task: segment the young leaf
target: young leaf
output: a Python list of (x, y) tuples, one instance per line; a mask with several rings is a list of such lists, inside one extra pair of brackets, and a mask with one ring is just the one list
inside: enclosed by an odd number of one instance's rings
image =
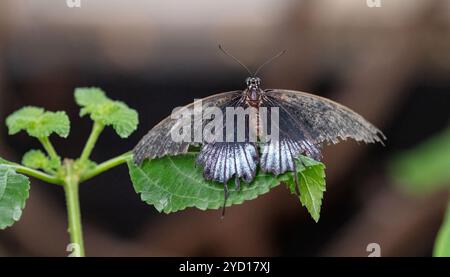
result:
[(27, 167), (29, 167), (35, 169), (42, 169), (45, 171), (52, 171), (52, 170), (57, 168), (60, 164), (60, 160), (58, 159), (59, 160), (50, 159), (45, 153), (40, 150), (31, 150), (25, 154), (22, 160), (22, 164)]
[(442, 225), (438, 233), (435, 244), (433, 252), (433, 256), (436, 257), (450, 257), (450, 204), (447, 209), (443, 224)]
[(49, 166), (50, 162), (47, 156), (40, 150), (31, 150), (25, 154), (22, 159), (22, 164), (28, 167), (36, 169), (41, 169), (46, 168)]
[[(325, 174), (325, 165), (322, 163), (306, 157), (302, 156), (296, 161), (299, 186), (299, 198), (303, 206), (305, 206), (313, 219), (317, 222), (319, 221), (323, 195), (326, 189)], [(289, 182), (286, 183), (292, 194), (297, 194), (292, 174), (289, 177)]]
[(92, 87), (90, 88), (76, 88), (75, 91), (75, 99), (77, 104), (85, 108), (82, 109), (87, 113), (87, 111), (91, 111), (90, 109), (96, 105), (100, 105), (111, 100), (107, 98), (103, 90), (99, 88)]
[[(204, 180), (202, 168), (195, 164), (196, 153), (190, 153), (184, 155), (163, 157), (158, 159), (144, 161), (143, 166), (138, 166), (132, 161), (128, 162), (129, 170), (135, 191), (141, 195), (141, 199), (148, 204), (154, 205), (158, 211), (168, 213), (175, 212), (192, 206), (202, 210), (219, 208), (223, 206), (224, 197), (223, 184)], [(287, 183), (289, 187), (295, 186), (290, 172), (277, 176), (259, 171), (251, 184), (241, 183), (240, 191), (234, 191), (234, 181), (229, 181), (230, 195), (227, 201), (227, 206), (238, 204), (255, 198), (265, 193), (282, 182)], [(305, 158), (306, 168), (299, 161), (298, 172), (299, 176), (304, 176), (299, 182), (309, 182), (305, 185), (312, 190), (320, 190), (323, 194), (324, 186), (323, 171), (324, 167), (321, 163)], [(314, 212), (313, 216), (317, 221), (322, 196), (314, 192)], [(321, 176), (322, 180), (312, 180)]]
[(27, 132), (30, 136), (38, 138), (49, 137), (53, 132), (64, 138), (68, 137), (70, 130), (70, 122), (68, 117), (65, 112), (50, 112), (38, 107), (25, 107), (10, 115), (6, 120), (10, 135), (13, 135), (23, 130)]
[(26, 176), (16, 173), (10, 166), (4, 165), (0, 165), (0, 229), (4, 229), (12, 225), (21, 218), (22, 210), (25, 206), (25, 202), (29, 195), (29, 180)]
[(80, 112), (80, 117), (89, 114), (92, 120), (106, 126), (112, 126), (118, 135), (123, 138), (127, 138), (137, 129), (138, 123), (138, 114), (135, 110), (128, 107), (125, 103), (118, 101), (114, 101), (108, 98), (102, 90), (98, 88), (77, 88), (75, 91), (75, 100), (82, 108)]

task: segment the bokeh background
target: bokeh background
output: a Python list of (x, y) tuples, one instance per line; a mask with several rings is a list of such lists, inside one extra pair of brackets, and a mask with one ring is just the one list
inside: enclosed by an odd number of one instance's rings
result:
[[(193, 209), (169, 215), (159, 214), (154, 208), (143, 203), (133, 189), (125, 166), (89, 181), (81, 186), (81, 201), (87, 254), (91, 256), (272, 256), (367, 256), (366, 248), (369, 243), (380, 243), (382, 256), (429, 256), (446, 207), (449, 193), (445, 189), (419, 196), (407, 194), (389, 177), (388, 165), (395, 155), (414, 146), (448, 126), (450, 111), (450, 0), (381, 0), (381, 7), (369, 7), (366, 0), (296, 0), (158, 1), (81, 0), (80, 8), (69, 8), (64, 0), (2, 0), (0, 4), (0, 119), (24, 105), (37, 105), (53, 110), (67, 110), (72, 120), (72, 131), (68, 140), (53, 138), (56, 148), (64, 156), (77, 158), (90, 131), (90, 120), (78, 118), (78, 109), (73, 100), (73, 89), (79, 86), (100, 86), (113, 98), (123, 100), (140, 112), (140, 129), (127, 140), (120, 140), (110, 129), (104, 133), (93, 155), (94, 160), (101, 161), (130, 150), (148, 130), (171, 112), (173, 108), (214, 93), (243, 88), (246, 72), (217, 49), (219, 42), (253, 69), (283, 48), (288, 52), (262, 72), (263, 87), (301, 90), (328, 97), (357, 111), (384, 131), (388, 138), (386, 146), (358, 144), (350, 141), (325, 148), (324, 159), (327, 169), (327, 187), (320, 221), (316, 224), (294, 196), (281, 186), (255, 200), (228, 209), (225, 220), (220, 220), (219, 211), (201, 211)], [(20, 222), (0, 233), (0, 256), (65, 256), (68, 239), (63, 193), (60, 188), (33, 181), (30, 197)], [(24, 134), (9, 137), (3, 123), (0, 127), (0, 153), (4, 158), (19, 161), (23, 152), (40, 146)]]

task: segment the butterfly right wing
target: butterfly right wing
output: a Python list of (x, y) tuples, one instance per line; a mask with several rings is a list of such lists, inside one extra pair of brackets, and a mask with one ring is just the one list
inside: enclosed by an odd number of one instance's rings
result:
[[(146, 159), (151, 159), (165, 156), (166, 155), (176, 155), (186, 153), (190, 145), (196, 145), (193, 136), (190, 141), (177, 141), (172, 138), (172, 131), (174, 127), (179, 128), (186, 124), (190, 124), (191, 127), (195, 126), (192, 120), (184, 122), (179, 119), (183, 113), (190, 112), (193, 114), (198, 113), (193, 106), (201, 100), (203, 112), (209, 107), (220, 107), (241, 97), (243, 91), (231, 91), (210, 96), (196, 101), (176, 111), (170, 116), (164, 119), (147, 133), (136, 146), (133, 150), (135, 164), (141, 164)], [(204, 114), (195, 114), (193, 118), (208, 118), (208, 116)]]
[(371, 142), (381, 142), (386, 137), (374, 126), (357, 113), (342, 105), (325, 98), (303, 92), (277, 89), (270, 89), (265, 91), (263, 98), (263, 105), (269, 108), (275, 107), (279, 109), (279, 122), (277, 127), (279, 135), (278, 138), (266, 142), (261, 145), (261, 169), (267, 172), (271, 172), (276, 175), (289, 171), (295, 171), (295, 160), (300, 154), (304, 154), (318, 161), (321, 158), (320, 149), (321, 144), (325, 142), (332, 143), (336, 143), (347, 138), (352, 138), (358, 141)]
[[(296, 171), (295, 159), (302, 154), (306, 155), (316, 160), (320, 160), (321, 156), (320, 149), (320, 145), (315, 144), (309, 128), (297, 120), (303, 120), (294, 118), (291, 113), (291, 109), (286, 108), (291, 102), (274, 97), (267, 92), (263, 97), (262, 106), (267, 108), (267, 124), (270, 123), (271, 137), (264, 137), (267, 133), (267, 131), (263, 133), (260, 145), (261, 156), (260, 161), (260, 167), (263, 172), (269, 172), (275, 175), (282, 174), (289, 171), (294, 172)], [(271, 120), (274, 112), (278, 113), (277, 120)], [(297, 175), (294, 173), (295, 183), (297, 184)], [(293, 107), (293, 109), (298, 109), (298, 107)], [(278, 135), (273, 136), (274, 133)]]
[(291, 138), (295, 140), (306, 140), (310, 143), (317, 145), (326, 142), (335, 144), (341, 140), (352, 138), (357, 141), (362, 141), (366, 143), (382, 142), (386, 139), (382, 132), (356, 112), (332, 100), (308, 93), (298, 91), (275, 89), (270, 89), (265, 91), (265, 101), (271, 103), (271, 105), (280, 107), (280, 117), (285, 118), (291, 121), (290, 128), (283, 128), (284, 126), (280, 126), (280, 131), (288, 133)]

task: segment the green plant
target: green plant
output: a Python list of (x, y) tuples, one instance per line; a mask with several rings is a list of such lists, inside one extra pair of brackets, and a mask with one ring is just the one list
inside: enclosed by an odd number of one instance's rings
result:
[[(448, 188), (450, 184), (450, 128), (449, 128), (422, 143), (416, 148), (400, 154), (393, 159), (390, 168), (391, 175), (396, 182), (404, 189), (415, 194), (424, 195), (437, 190)], [(450, 257), (450, 202), (449, 204), (444, 219), (436, 240), (434, 248), (433, 255), (439, 257)]]
[[(0, 230), (9, 227), (19, 220), (29, 194), (30, 184), (28, 176), (62, 187), (65, 191), (70, 241), (77, 246), (75, 256), (85, 256), (78, 191), (80, 184), (119, 165), (127, 163), (134, 188), (143, 201), (154, 206), (158, 211), (167, 213), (174, 212), (190, 207), (195, 207), (203, 210), (219, 208), (223, 202), (223, 184), (204, 180), (200, 169), (195, 166), (196, 151), (173, 157), (169, 156), (144, 162), (140, 167), (133, 163), (132, 152), (128, 152), (101, 163), (96, 163), (90, 160), (90, 156), (104, 128), (110, 125), (121, 138), (128, 138), (138, 127), (138, 113), (122, 102), (110, 100), (100, 88), (77, 88), (75, 92), (75, 100), (81, 108), (80, 117), (88, 115), (93, 122), (92, 131), (81, 154), (78, 159), (61, 158), (50, 141), (51, 135), (55, 134), (66, 139), (70, 131), (70, 121), (65, 112), (52, 112), (36, 107), (25, 107), (11, 114), (6, 121), (11, 136), (23, 130), (41, 142), (44, 150), (31, 150), (24, 155), (21, 164), (10, 162), (0, 158)], [(299, 198), (316, 222), (320, 219), (320, 210), (325, 184), (324, 164), (302, 156), (297, 161), (297, 172), (275, 176), (259, 171), (252, 183), (243, 185), (240, 191), (231, 190), (227, 205), (239, 204), (246, 200), (253, 199), (281, 183), (285, 183), (292, 193), (297, 194), (292, 174), (297, 174), (300, 184)]]

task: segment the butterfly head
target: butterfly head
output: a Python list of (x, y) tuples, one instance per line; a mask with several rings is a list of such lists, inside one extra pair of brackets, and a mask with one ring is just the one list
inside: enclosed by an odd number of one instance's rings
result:
[(246, 80), (246, 85), (249, 90), (253, 89), (257, 89), (259, 88), (261, 83), (261, 79), (258, 77), (248, 77)]
[(244, 94), (246, 98), (247, 104), (253, 107), (259, 107), (261, 98), (262, 91), (260, 87), (261, 83), (261, 79), (258, 77), (250, 77), (246, 79), (246, 82), (247, 88), (244, 92)]

